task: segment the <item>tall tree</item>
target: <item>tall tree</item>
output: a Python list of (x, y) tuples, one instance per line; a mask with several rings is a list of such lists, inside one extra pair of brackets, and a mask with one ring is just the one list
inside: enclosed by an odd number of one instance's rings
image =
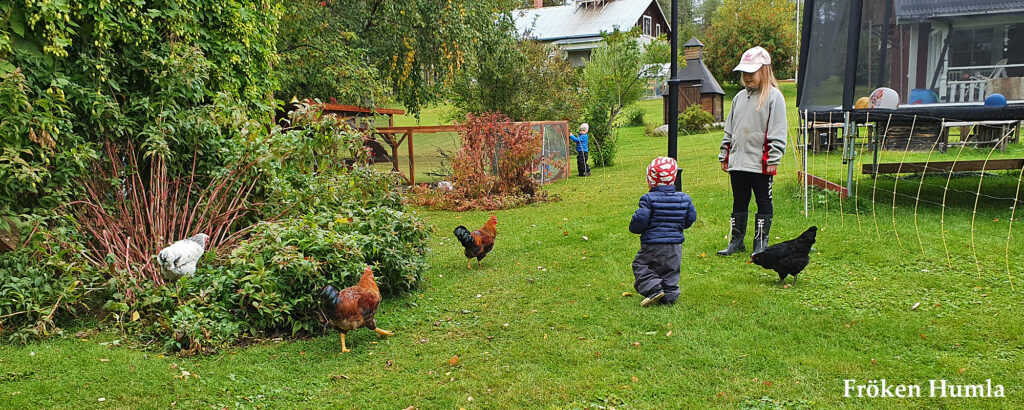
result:
[(744, 51), (752, 46), (761, 46), (768, 50), (772, 58), (772, 68), (778, 78), (790, 78), (794, 71), (793, 59), (797, 52), (794, 14), (796, 5), (790, 0), (724, 0), (721, 7), (717, 9), (708, 32), (704, 56), (704, 60), (709, 69), (716, 78), (738, 81), (738, 77), (731, 72)]
[(503, 14), (507, 14), (519, 3), (515, 0), (360, 0), (348, 1), (326, 0), (301, 0), (289, 3), (285, 10), (278, 45), (285, 68), (281, 77), (282, 91), (305, 97), (340, 97), (368, 105), (383, 105), (383, 96), (388, 96), (417, 113), (424, 104), (440, 100), (449, 92), (455, 80), (461, 77), (464, 67), (475, 59), (482, 35), (502, 28), (494, 22)]
[(661, 68), (658, 64), (667, 62), (669, 58), (668, 47), (665, 41), (659, 39), (642, 46), (638, 40), (640, 33), (638, 27), (628, 32), (617, 31), (604, 35), (605, 44), (594, 51), (590, 60), (584, 68), (584, 82), (587, 89), (586, 118), (591, 127), (591, 140), (595, 142), (591, 151), (596, 166), (612, 165), (615, 154), (615, 143), (612, 125), (617, 115), (627, 106), (639, 100), (646, 90), (646, 79), (658, 72)]
[(554, 46), (531, 40), (518, 41), (508, 32), (506, 35), (495, 35), (483, 39), (476, 61), (468, 67), (465, 77), (455, 85), (453, 98), (456, 119), (461, 119), (467, 113), (499, 112), (514, 120), (555, 120), (562, 119), (576, 121), (582, 114), (582, 98), (579, 77), (574, 68)]

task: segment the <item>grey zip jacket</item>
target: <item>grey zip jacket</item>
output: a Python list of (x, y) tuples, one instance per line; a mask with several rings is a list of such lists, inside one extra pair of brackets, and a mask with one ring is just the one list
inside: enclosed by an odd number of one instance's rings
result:
[(754, 173), (767, 174), (766, 169), (767, 165), (779, 165), (786, 150), (788, 125), (784, 98), (780, 90), (771, 86), (769, 96), (760, 110), (755, 110), (760, 97), (759, 90), (741, 90), (733, 99), (730, 112), (725, 122), (724, 133), (718, 161), (728, 161), (728, 171), (742, 171)]

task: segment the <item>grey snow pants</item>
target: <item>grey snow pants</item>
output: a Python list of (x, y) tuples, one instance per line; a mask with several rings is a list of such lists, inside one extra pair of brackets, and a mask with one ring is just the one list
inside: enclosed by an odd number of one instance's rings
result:
[(666, 292), (663, 301), (668, 302), (675, 301), (680, 295), (678, 284), (680, 275), (681, 255), (682, 244), (642, 244), (632, 264), (635, 280), (634, 287), (637, 292), (645, 297), (650, 297), (661, 291)]

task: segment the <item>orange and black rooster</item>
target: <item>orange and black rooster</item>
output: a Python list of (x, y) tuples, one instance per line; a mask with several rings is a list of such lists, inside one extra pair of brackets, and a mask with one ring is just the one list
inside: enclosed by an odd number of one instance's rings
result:
[(478, 259), (478, 267), (482, 267), (482, 260), (493, 247), (495, 238), (497, 234), (496, 227), (497, 223), (495, 215), (493, 213), (490, 218), (481, 229), (470, 232), (465, 226), (459, 226), (454, 230), (454, 234), (465, 248), (465, 255), (467, 258), (467, 268), (471, 269), (471, 261), (474, 257)]
[(345, 345), (345, 338), (348, 331), (364, 327), (372, 329), (382, 336), (389, 336), (394, 333), (378, 328), (374, 317), (381, 299), (380, 293), (371, 268), (367, 267), (359, 282), (356, 286), (346, 288), (339, 292), (331, 286), (325, 286), (319, 294), (324, 305), (324, 310), (331, 326), (339, 330), (343, 353), (350, 351)]

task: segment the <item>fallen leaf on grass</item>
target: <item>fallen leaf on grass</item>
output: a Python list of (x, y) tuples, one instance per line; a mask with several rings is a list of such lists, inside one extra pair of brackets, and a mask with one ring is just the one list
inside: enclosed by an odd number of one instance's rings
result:
[(961, 374), (965, 372), (966, 370), (966, 368), (961, 368), (957, 371)]
[(673, 333), (672, 331), (668, 331), (665, 336), (668, 337), (670, 337)]
[(459, 362), (459, 357), (456, 355), (449, 359), (449, 364), (453, 366), (457, 365)]
[(349, 377), (343, 374), (337, 374), (339, 375), (334, 375), (330, 377), (334, 380), (344, 379), (348, 381)]
[(634, 295), (630, 292), (623, 292), (622, 295), (622, 297), (628, 297)]
[(769, 387), (773, 385), (773, 383), (769, 381), (765, 381), (763, 384), (766, 386), (770, 386)]
[(634, 342), (633, 345), (634, 347), (639, 348), (641, 345), (641, 343), (639, 342)]
[(917, 309), (920, 305), (920, 302), (918, 302), (914, 304), (911, 308), (912, 311)]
[(632, 377), (631, 378), (632, 382), (638, 382), (638, 378), (634, 376)]
[(920, 336), (922, 339), (926, 339), (926, 336), (922, 333), (921, 332)]

